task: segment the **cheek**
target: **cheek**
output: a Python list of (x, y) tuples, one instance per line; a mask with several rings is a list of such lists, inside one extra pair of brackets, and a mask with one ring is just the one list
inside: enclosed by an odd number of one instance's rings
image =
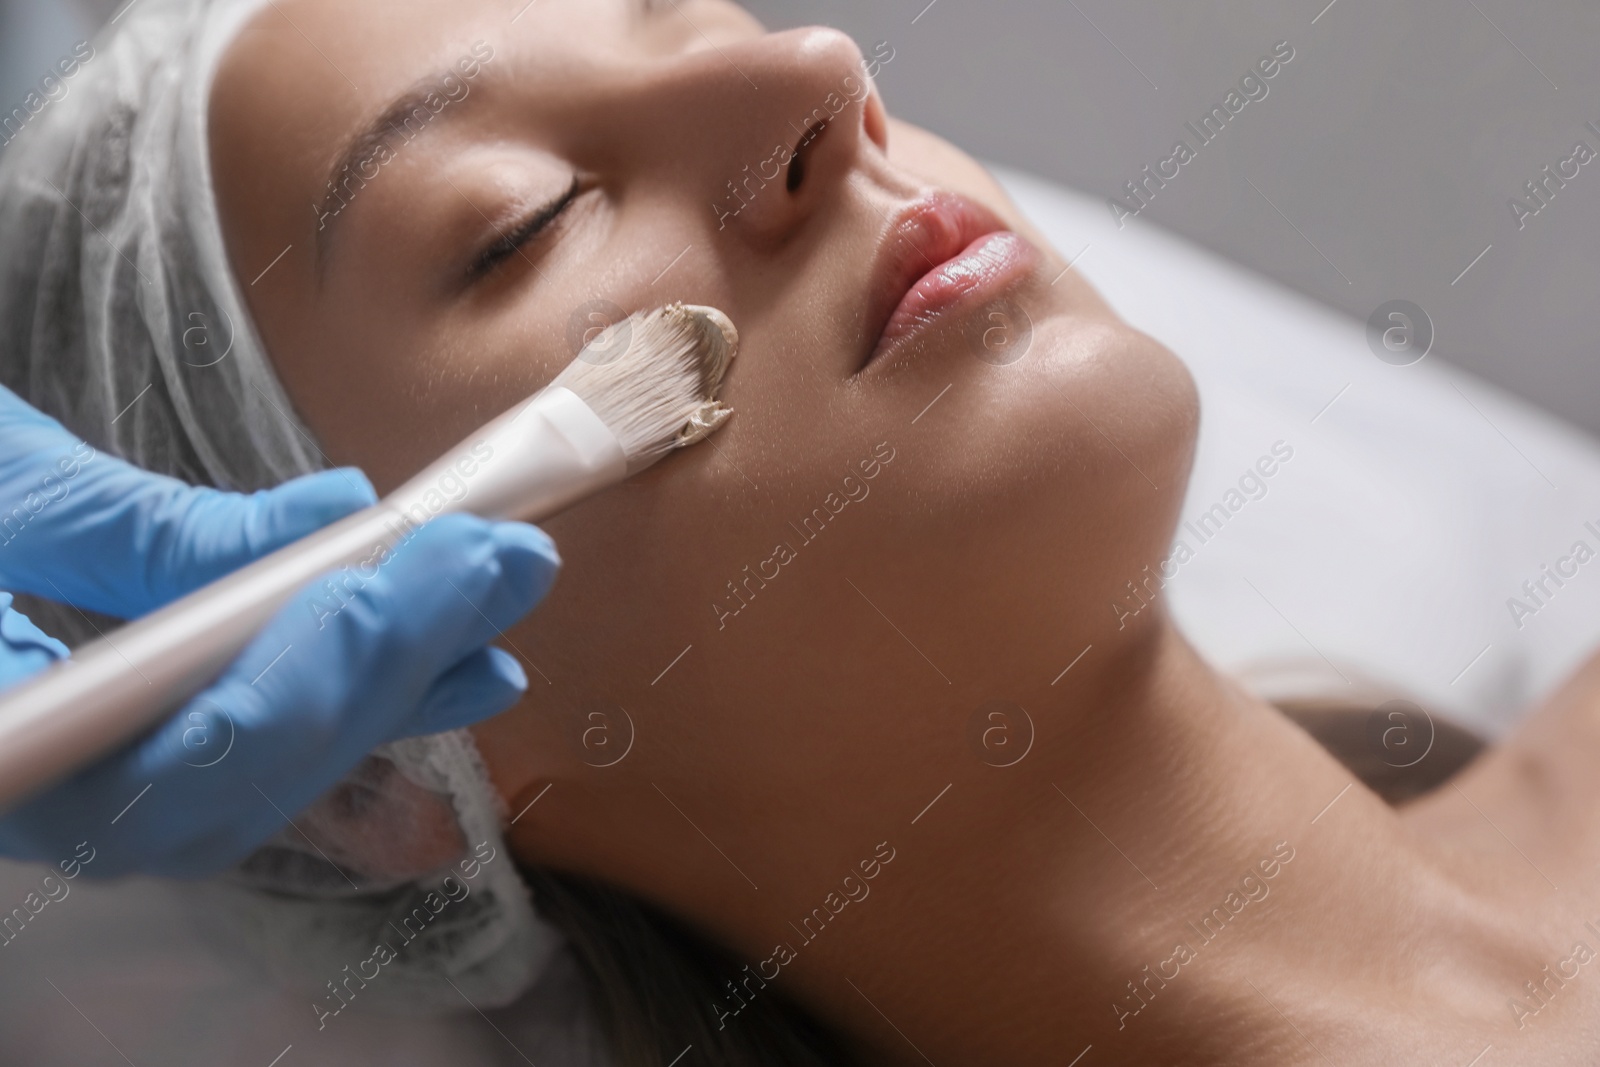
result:
[[(826, 588), (851, 596), (837, 553), (870, 567), (881, 548), (863, 541), (888, 518), (877, 488), (892, 476), (892, 465), (870, 481), (860, 481), (861, 462), (873, 460), (876, 437), (838, 397), (839, 387), (806, 361), (834, 357), (810, 344), (799, 329), (754, 323), (725, 397), (737, 414), (713, 440), (670, 456), (655, 467), (543, 524), (560, 546), (565, 566), (553, 593), (512, 638), (559, 684), (599, 692), (649, 719), (650, 709), (705, 690), (677, 688), (703, 671), (715, 674), (714, 688), (734, 710), (768, 699), (774, 673), (784, 669), (771, 649), (804, 648), (829, 631)], [(702, 702), (690, 714), (691, 721), (706, 722), (712, 711)], [(690, 645), (694, 649), (658, 683), (657, 676)], [(858, 487), (859, 500), (849, 500), (846, 479)], [(752, 640), (770, 654), (752, 656)], [(784, 343), (763, 343), (763, 337), (788, 337)]]
[(275, 347), (274, 362), (296, 405), (332, 463), (359, 465), (382, 495), (465, 439), (468, 434), (539, 387), (541, 368), (528, 362), (508, 367), (484, 354), (493, 350), (481, 329), (439, 330), (439, 323), (368, 295), (335, 302), (333, 314), (301, 317), (289, 328), (300, 334)]

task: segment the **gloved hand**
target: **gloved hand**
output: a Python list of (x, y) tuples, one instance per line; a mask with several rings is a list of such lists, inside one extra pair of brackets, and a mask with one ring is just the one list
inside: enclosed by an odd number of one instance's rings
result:
[[(489, 643), (542, 600), (560, 563), (551, 540), (533, 526), (454, 515), (427, 524), (392, 552), (373, 578), (347, 572), (329, 588), (318, 582), (287, 604), (214, 684), (142, 739), (0, 818), (0, 855), (51, 862), (66, 860), (86, 841), (95, 859), (81, 870), (95, 877), (140, 872), (187, 878), (216, 872), (241, 859), (350, 770), (371, 748), (395, 738), (456, 728), (498, 713), (514, 704), (528, 683), (517, 659)], [(135, 618), (375, 500), (371, 487), (359, 471), (334, 469), (249, 495), (225, 493), (150, 474), (94, 450), (0, 387), (0, 584), (123, 618)], [(0, 593), (0, 686), (12, 685), (68, 653), (64, 645), (42, 633)]]

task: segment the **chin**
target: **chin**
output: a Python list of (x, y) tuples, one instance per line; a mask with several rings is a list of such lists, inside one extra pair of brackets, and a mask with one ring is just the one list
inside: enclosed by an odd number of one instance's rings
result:
[(1031, 444), (1029, 459), (1039, 473), (1050, 472), (1038, 503), (1021, 505), (1040, 525), (1055, 530), (1058, 551), (1074, 555), (1062, 580), (1080, 596), (1105, 605), (1107, 621), (1115, 618), (1110, 606), (1128, 582), (1168, 555), (1190, 475), (1199, 426), (1199, 395), (1190, 370), (1171, 350), (1121, 322), (1103, 320), (1090, 329), (1077, 322), (1049, 322), (1041, 332), (1064, 334), (1013, 388), (1013, 400), (1021, 411), (1009, 421), (1008, 434)]
[(1173, 507), (1181, 501), (1199, 428), (1199, 396), (1191, 371), (1169, 348), (1107, 314), (1060, 313), (1035, 324), (1031, 351), (1015, 364), (978, 376), (1007, 437), (1036, 452), (1039, 460), (1096, 472), (1102, 491), (1117, 491), (1120, 484), (1132, 491), (1174, 496)]

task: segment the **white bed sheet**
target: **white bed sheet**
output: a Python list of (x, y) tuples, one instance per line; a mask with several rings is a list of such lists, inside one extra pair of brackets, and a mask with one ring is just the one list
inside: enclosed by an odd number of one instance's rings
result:
[[(1600, 561), (1584, 569), (1519, 630), (1504, 603), (1528, 579), (1583, 538), (1600, 547), (1582, 524), (1600, 518), (1600, 450), (1585, 436), (1431, 358), (1406, 369), (1382, 364), (1366, 347), (1362, 325), (1139, 221), (1120, 232), (1101, 202), (1025, 175), (1000, 170), (1020, 204), (1126, 317), (1185, 356), (1199, 381), (1205, 411), (1196, 473), (1183, 515), (1190, 520), (1212, 505), (1278, 440), (1295, 448), (1262, 497), (1237, 511), (1166, 589), (1185, 631), (1220, 665), (1238, 670), (1262, 663), (1302, 663), (1337, 681), (1328, 665), (1381, 680), (1489, 734), (1502, 733), (1522, 707), (1561, 678), (1600, 637)], [(0, 956), (0, 1061), (37, 1067), (175, 1063), (220, 1063), (283, 1067), (525, 1064), (565, 1067), (597, 1062), (570, 972), (559, 973), (516, 1010), (430, 1021), (343, 1014), (318, 1033), (310, 1003), (269, 990), (234, 961), (215, 957), (196, 933), (180, 899), (159, 884), (136, 879), (110, 888), (77, 880), (68, 899), (48, 906)], [(39, 874), (25, 866), (0, 864), (0, 913), (20, 904)]]

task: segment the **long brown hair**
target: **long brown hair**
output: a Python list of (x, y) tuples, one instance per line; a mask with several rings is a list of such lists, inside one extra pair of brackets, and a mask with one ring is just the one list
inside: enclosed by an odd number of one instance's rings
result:
[(856, 1067), (839, 1036), (773, 988), (750, 1000), (736, 1017), (720, 1019), (714, 1006), (725, 1001), (724, 982), (741, 971), (745, 962), (706, 936), (631, 895), (607, 885), (548, 870), (523, 867), (522, 872), (541, 916), (565, 934), (588, 984), (590, 997), (618, 1067), (667, 1067), (690, 1046), (694, 1050), (683, 1062), (714, 1067)]

